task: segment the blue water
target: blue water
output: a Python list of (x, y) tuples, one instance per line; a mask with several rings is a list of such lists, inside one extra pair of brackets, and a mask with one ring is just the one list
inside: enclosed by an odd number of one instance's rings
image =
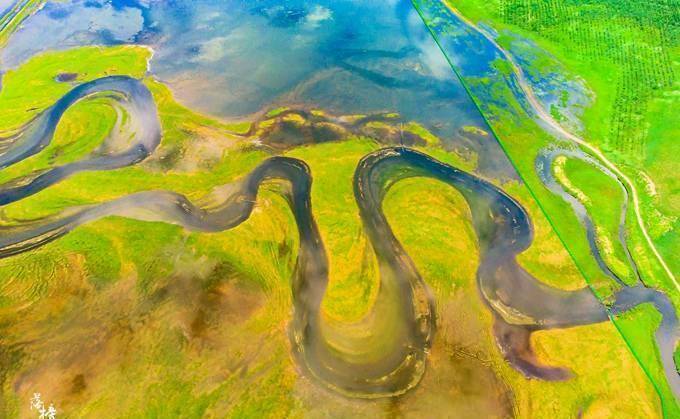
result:
[[(322, 109), (337, 114), (359, 114), (396, 110), (407, 120), (419, 121), (451, 145), (460, 140), (460, 126), (473, 125), (489, 130), (409, 2), (398, 0), (375, 1), (327, 0), (314, 1), (174, 0), (122, 1), (72, 0), (50, 3), (26, 21), (0, 54), (0, 72), (15, 67), (41, 51), (88, 45), (138, 44), (151, 46), (156, 51), (150, 64), (151, 73), (172, 88), (178, 99), (193, 109), (228, 118), (244, 116), (281, 105)], [(496, 73), (493, 63), (500, 55), (485, 40), (449, 16), (434, 27), (449, 31), (445, 46), (454, 64), (465, 75), (492, 75)], [(672, 360), (678, 320), (668, 300), (650, 290), (627, 288), (618, 297), (613, 312), (621, 312), (642, 301), (651, 301), (666, 315), (657, 335), (667, 374), (677, 394), (680, 384)], [(511, 282), (503, 282), (509, 288), (504, 294), (518, 296), (517, 305), (528, 311), (535, 310), (557, 312), (555, 327), (607, 319), (604, 310), (585, 289), (578, 293), (579, 298), (588, 298), (596, 309), (592, 318), (582, 310), (567, 311), (572, 300), (536, 298)], [(85, 165), (56, 170), (36, 179), (38, 189), (32, 185), (7, 196), (13, 200), (59, 180), (83, 167), (88, 169), (103, 160), (93, 161)], [(507, 173), (514, 174), (497, 143), (489, 138), (478, 149), (481, 159), (495, 154)], [(115, 160), (104, 160), (113, 167), (130, 163), (149, 149), (134, 149)], [(584, 318), (564, 320), (564, 313)], [(486, 211), (474, 211), (473, 216), (486, 217)], [(502, 224), (514, 229), (514, 224)]]
[(0, 16), (2, 15), (13, 5), (14, 1), (15, 0), (0, 0)]
[(144, 44), (156, 50), (150, 66), (153, 74), (172, 88), (178, 100), (194, 109), (221, 117), (239, 117), (281, 104), (317, 108), (339, 114), (397, 111), (406, 119), (419, 121), (450, 142), (454, 142), (461, 125), (475, 125), (484, 127), (484, 123), (408, 1), (257, 1), (215, 0), (121, 1), (72, 0), (64, 2), (50, 2), (16, 33), (0, 56), (3, 69), (13, 68), (40, 51), (86, 45)]

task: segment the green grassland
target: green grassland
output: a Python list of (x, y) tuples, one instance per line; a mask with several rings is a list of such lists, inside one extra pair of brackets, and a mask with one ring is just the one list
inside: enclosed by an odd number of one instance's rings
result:
[[(677, 124), (673, 122), (674, 109), (678, 107), (678, 55), (680, 51), (678, 17), (680, 7), (676, 0), (648, 2), (621, 0), (598, 0), (585, 3), (544, 0), (495, 0), (488, 2), (461, 0), (449, 3), (474, 22), (485, 22), (500, 32), (498, 43), (513, 52), (511, 40), (517, 36), (532, 40), (541, 49), (533, 52), (539, 56), (526, 71), (545, 74), (556, 69), (574, 79), (583, 80), (594, 95), (592, 103), (582, 110), (583, 134), (587, 140), (601, 149), (632, 179), (641, 195), (643, 216), (654, 241), (673, 272), (679, 271), (678, 259), (673, 257), (680, 247), (678, 228), (678, 198), (680, 190), (676, 174), (680, 168), (675, 157), (678, 151)], [(526, 122), (515, 128), (498, 127), (499, 136), (522, 174), (527, 178), (532, 178), (532, 153), (525, 153), (526, 142), (519, 130), (545, 138)], [(649, 284), (674, 293), (674, 288), (656, 262), (648, 265)], [(562, 235), (590, 278), (596, 278), (583, 257), (583, 245), (565, 228)], [(548, 192), (537, 184), (535, 190), (558, 225), (567, 217), (560, 214), (559, 205), (548, 204)], [(648, 247), (638, 238), (638, 246), (644, 258), (650, 259)], [(516, 112), (494, 108), (488, 114), (498, 116)], [(631, 222), (630, 233), (633, 243), (640, 234)], [(503, 100), (503, 88), (498, 87), (499, 98)], [(539, 148), (545, 145), (540, 140), (535, 142)]]
[[(429, 416), (454, 411), (474, 415), (546, 418), (578, 416), (660, 417), (662, 409), (654, 389), (611, 323), (538, 333), (533, 342), (543, 362), (573, 368), (575, 378), (558, 384), (526, 379), (504, 362), (491, 335), (492, 318), (476, 290), (477, 245), (467, 207), (459, 193), (432, 180), (412, 179), (395, 184), (385, 200), (385, 214), (437, 298), (439, 329), (423, 382), (414, 391), (393, 400), (353, 401), (326, 392), (296, 372), (286, 333), (291, 307), (289, 279), (295, 264), (298, 232), (275, 183), (265, 187), (249, 220), (233, 230), (212, 234), (190, 233), (175, 225), (110, 217), (79, 228), (66, 236), (34, 251), (0, 261), (0, 411), (11, 417), (27, 415), (31, 394), (41, 392), (44, 401), (54, 403), (63, 417), (294, 417), (311, 416), (356, 417)], [(183, 193), (193, 200), (200, 200), (218, 186), (237, 180), (270, 155), (242, 134), (249, 121), (222, 122), (194, 113), (174, 101), (168, 88), (149, 77), (144, 79), (157, 101), (164, 137), (156, 153), (138, 165), (106, 172), (82, 172), (34, 195), (2, 208), (2, 223), (45, 216), (73, 206), (98, 203), (140, 190), (167, 189)], [(362, 228), (350, 184), (358, 159), (382, 145), (368, 137), (349, 137), (342, 141), (296, 147), (285, 153), (308, 162), (314, 176), (312, 204), (330, 259), (330, 282), (323, 308), (325, 315), (344, 322), (357, 319), (369, 309), (376, 292), (377, 264)], [(41, 55), (6, 75), (0, 95), (1, 131), (12, 132), (71, 88), (53, 79), (60, 72), (75, 72), (79, 83), (112, 73), (144, 77), (149, 50), (134, 47), (84, 48)], [(76, 104), (63, 117), (52, 146), (1, 174), (4, 181), (84, 156), (105, 138), (116, 117), (109, 102), (100, 96)], [(501, 185), (527, 208), (535, 225), (535, 244), (519, 258), (523, 266), (546, 283), (568, 289), (584, 286), (583, 279), (527, 189), (515, 181)], [(431, 137), (421, 149), (437, 158), (467, 170), (475, 169), (476, 161), (443, 151)]]
[[(634, 183), (640, 195), (642, 215), (654, 242), (673, 272), (678, 272), (678, 259), (674, 257), (680, 247), (678, 231), (678, 169), (676, 133), (678, 129), (672, 115), (678, 104), (678, 3), (674, 1), (647, 2), (598, 0), (586, 2), (542, 0), (446, 0), (447, 4), (475, 23), (483, 23), (499, 33), (497, 42), (517, 57), (528, 53), (530, 58), (524, 73), (547, 76), (557, 71), (572, 80), (585, 85), (592, 96), (590, 104), (575, 110), (583, 127), (578, 133), (605, 153)], [(510, 158), (590, 284), (603, 300), (609, 299), (617, 286), (600, 271), (590, 253), (585, 233), (568, 204), (545, 188), (535, 172), (535, 160), (540, 150), (556, 144), (555, 139), (527, 117), (503, 79), (462, 75), (464, 80), (486, 116)], [(611, 252), (605, 255), (615, 271), (629, 279), (629, 268), (617, 262), (626, 262), (621, 247), (614, 242), (622, 195), (614, 181), (579, 162), (568, 160), (565, 169), (571, 184), (584, 191), (590, 200), (591, 215), (596, 222), (601, 246), (611, 242)], [(651, 336), (656, 324), (636, 310), (617, 325), (658, 385), (668, 417), (680, 414), (677, 405), (659, 369), (657, 356), (646, 356), (655, 350), (642, 336)], [(667, 293), (678, 307), (680, 295), (651, 252), (630, 212), (626, 221), (628, 243), (647, 285), (656, 287)], [(501, 74), (510, 75), (509, 64), (499, 60), (494, 64)], [(549, 110), (557, 120), (568, 125), (559, 108)], [(529, 51), (526, 43), (512, 42), (518, 39), (530, 40), (536, 47)], [(565, 142), (557, 145), (569, 147)]]
[[(605, 261), (620, 278), (629, 285), (634, 285), (637, 279), (627, 260), (624, 248), (619, 239), (619, 226), (621, 214), (621, 205), (624, 201), (623, 192), (618, 184), (611, 178), (603, 176), (601, 172), (590, 164), (578, 159), (566, 158), (562, 161), (559, 157), (553, 167), (554, 174), (561, 173), (562, 177), (556, 176), (558, 180), (569, 192), (572, 196), (576, 196), (586, 208), (596, 226), (597, 244)], [(570, 185), (573, 190), (569, 190)]]
[[(568, 158), (563, 162), (557, 162), (555, 169), (562, 168), (563, 178), (556, 177), (568, 191), (582, 202), (593, 218), (593, 222), (597, 225), (597, 243), (607, 264), (628, 284), (634, 285), (636, 280), (631, 269), (627, 263), (624, 251), (618, 240), (618, 233), (620, 212), (618, 210), (623, 198), (621, 188), (610, 178), (601, 175), (597, 169), (581, 160)], [(660, 315), (649, 303), (617, 317), (617, 326), (629, 342), (633, 343), (636, 355), (643, 363), (653, 377), (660, 377), (664, 376), (658, 351), (654, 343), (654, 332), (661, 321)], [(629, 248), (635, 256), (640, 272), (650, 272), (651, 261), (638, 256), (644, 254), (640, 249), (641, 238), (637, 237), (629, 241)], [(657, 384), (665, 400), (673, 400), (673, 395), (661, 379)], [(677, 307), (680, 295), (674, 293), (669, 295)], [(667, 417), (674, 417), (675, 411), (668, 407)], [(676, 358), (680, 353), (680, 348), (676, 353)]]

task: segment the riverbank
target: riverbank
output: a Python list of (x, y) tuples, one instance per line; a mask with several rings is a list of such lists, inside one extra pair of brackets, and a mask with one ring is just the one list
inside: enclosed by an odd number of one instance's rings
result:
[[(541, 68), (519, 69), (512, 51), (513, 39), (524, 37), (532, 40), (542, 47), (545, 43), (525, 31), (499, 21), (496, 7), (474, 2), (463, 2), (455, 5), (464, 9), (463, 23), (482, 20), (480, 24), (464, 25), (447, 23), (458, 18), (435, 2), (416, 2), (427, 8), (424, 18), (434, 32), (445, 52), (449, 53), (455, 68), (464, 66), (468, 63), (456, 53), (463, 45), (491, 38), (498, 52), (499, 62), (494, 62), (480, 73), (465, 71), (461, 74), (484, 112), (492, 122), (501, 143), (538, 200), (595, 291), (604, 299), (612, 295), (616, 287), (597, 265), (591, 255), (584, 230), (575, 218), (569, 205), (558, 197), (547, 194), (536, 174), (536, 158), (543, 149), (556, 146), (569, 147), (568, 143), (562, 142), (555, 143), (554, 130), (564, 135), (565, 131), (551, 122), (554, 115), (547, 115), (536, 98), (532, 98), (531, 89), (523, 75), (524, 71), (540, 72), (546, 62), (555, 61), (554, 56), (541, 52), (539, 47), (535, 55), (542, 54)], [(618, 175), (629, 191), (633, 202), (634, 223), (644, 226), (640, 231), (626, 222), (628, 233), (627, 242), (634, 251), (646, 284), (664, 290), (677, 303), (678, 297), (672, 275), (659, 264), (649, 264), (650, 259), (656, 258), (653, 243), (650, 252), (644, 252), (645, 243), (652, 243), (640, 217), (641, 198), (635, 198), (641, 188), (635, 184), (636, 178), (619, 171)], [(632, 346), (639, 346), (636, 352), (644, 355), (643, 363), (656, 372), (658, 359), (647, 356), (655, 351), (639, 341), (631, 341)], [(621, 209), (621, 201), (610, 201), (607, 208), (616, 211)], [(674, 398), (662, 389), (662, 396), (672, 407)], [(589, 71), (610, 74), (601, 67), (591, 65)], [(596, 102), (601, 103), (601, 91), (595, 91)], [(657, 224), (655, 219), (650, 231), (656, 230)], [(626, 327), (632, 334), (631, 323), (627, 323)], [(566, 132), (566, 139), (573, 139), (571, 134)], [(646, 328), (642, 320), (639, 327)], [(567, 74), (579, 74), (570, 70)], [(507, 2), (501, 2), (505, 7)]]
[[(4, 279), (3, 316), (10, 320), (4, 335), (14, 340), (36, 335), (41, 338), (24, 346), (19, 359), (4, 385), (6, 405), (20, 412), (34, 385), (51, 377), (59, 385), (40, 390), (68, 412), (119, 411), (164, 414), (180, 411), (198, 416), (227, 408), (234, 413), (286, 416), (303, 411), (323, 411), (327, 405), (346, 413), (380, 414), (393, 409), (415, 413), (426, 407), (536, 417), (549, 416), (559, 399), (559, 409), (575, 413), (585, 408), (583, 399), (596, 399), (588, 408), (640, 409), (653, 418), (658, 409), (651, 388), (609, 323), (560, 331), (542, 332), (533, 340), (543, 360), (570, 367), (577, 375), (568, 382), (528, 381), (504, 361), (491, 336), (492, 318), (475, 291), (476, 241), (460, 194), (435, 183), (415, 180), (400, 184), (386, 197), (385, 211), (438, 301), (441, 333), (431, 350), (429, 371), (416, 391), (395, 402), (351, 403), (319, 391), (296, 373), (285, 336), (291, 305), (288, 279), (293, 273), (297, 233), (284, 201), (265, 189), (249, 221), (233, 231), (211, 235), (188, 233), (177, 226), (112, 217), (77, 229), (65, 237), (38, 250), (0, 261)], [(94, 204), (142, 190), (171, 189), (195, 199), (247, 173), (270, 154), (245, 137), (232, 135), (219, 124), (199, 116), (176, 104), (164, 86), (150, 79), (145, 80), (157, 103), (164, 136), (155, 156), (138, 165), (106, 172), (83, 172), (32, 196), (4, 208), (5, 221), (33, 219), (75, 206)], [(377, 266), (370, 253), (353, 200), (351, 181), (354, 169), (362, 156), (381, 147), (373, 138), (358, 137), (292, 148), (284, 154), (307, 161), (315, 178), (311, 199), (328, 252), (331, 276), (323, 312), (341, 321), (360, 318), (375, 300)], [(551, 284), (574, 290), (584, 283), (526, 189), (515, 181), (502, 185), (527, 208), (534, 222), (535, 243), (519, 260), (534, 275)], [(106, 73), (144, 71), (146, 51), (119, 46), (111, 50), (112, 64), (94, 72), (81, 54), (102, 55), (99, 49), (66, 51), (57, 61), (82, 64), (82, 68), (52, 67), (43, 61), (44, 73), (30, 71), (33, 77), (55, 83), (53, 72), (69, 70), (95, 78)], [(103, 105), (99, 99), (82, 103), (80, 111), (65, 115), (57, 142), (68, 151), (72, 132)], [(421, 149), (447, 162), (474, 172), (477, 160), (446, 152), (434, 144)], [(219, 143), (220, 153), (202, 156), (199, 166), (181, 165), (192, 150), (211, 150), (207, 143)], [(60, 90), (40, 89), (36, 92), (47, 105), (62, 94)], [(153, 390), (159, 400), (150, 404), (144, 395)], [(66, 348), (80, 348), (78, 357), (69, 357)], [(24, 108), (35, 107), (31, 97), (25, 97)], [(596, 361), (585, 353), (607, 354)], [(136, 60), (125, 61), (130, 53), (140, 54)], [(574, 351), (573, 347), (588, 347), (589, 351)], [(636, 396), (621, 399), (621, 391)]]

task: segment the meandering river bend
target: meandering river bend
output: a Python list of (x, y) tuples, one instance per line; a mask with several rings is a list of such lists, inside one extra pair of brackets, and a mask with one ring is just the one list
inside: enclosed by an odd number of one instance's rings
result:
[[(357, 324), (345, 325), (326, 322), (321, 314), (321, 307), (328, 281), (328, 259), (321, 235), (315, 222), (311, 199), (312, 173), (302, 160), (284, 157), (271, 157), (233, 185), (233, 193), (212, 209), (201, 208), (182, 195), (169, 191), (145, 191), (92, 206), (71, 209), (44, 219), (4, 227), (0, 239), (0, 257), (9, 257), (35, 248), (57, 239), (81, 225), (112, 215), (178, 224), (191, 231), (214, 232), (231, 229), (246, 221), (254, 208), (260, 186), (267, 181), (280, 182), (287, 186), (282, 192), (294, 216), (299, 234), (299, 247), (291, 287), (294, 308), (289, 330), (291, 346), (300, 369), (323, 386), (351, 397), (373, 398), (402, 394), (417, 385), (425, 370), (428, 350), (436, 333), (435, 302), (426, 282), (392, 230), (382, 210), (382, 202), (391, 186), (403, 179), (417, 177), (432, 178), (458, 190), (469, 205), (480, 251), (477, 281), (480, 294), (495, 318), (494, 332), (500, 349), (507, 361), (526, 376), (549, 380), (569, 379), (568, 369), (540, 364), (531, 350), (530, 334), (538, 330), (569, 327), (607, 321), (610, 316), (647, 302), (654, 304), (664, 317), (656, 335), (668, 378), (674, 390), (680, 389), (680, 380), (673, 364), (673, 350), (678, 337), (678, 320), (666, 295), (640, 286), (625, 288), (617, 294), (615, 303), (608, 309), (587, 288), (566, 291), (551, 287), (531, 275), (517, 263), (516, 257), (533, 243), (533, 231), (527, 212), (517, 201), (490, 182), (407, 147), (388, 147), (365, 156), (358, 164), (354, 178), (354, 195), (365, 230), (379, 263), (380, 273), (379, 293), (369, 315)], [(33, 155), (49, 144), (61, 116), (67, 108), (78, 101), (107, 90), (126, 98), (126, 108), (135, 120), (136, 135), (131, 147), (119, 152), (103, 153), (48, 171), (22, 187), (1, 188), (2, 203), (15, 202), (51, 185), (80, 170), (103, 170), (135, 164), (155, 149), (160, 137), (157, 112), (149, 92), (140, 81), (124, 77), (108, 77), (78, 86), (22, 128), (19, 134), (8, 140), (0, 161), (5, 168)]]

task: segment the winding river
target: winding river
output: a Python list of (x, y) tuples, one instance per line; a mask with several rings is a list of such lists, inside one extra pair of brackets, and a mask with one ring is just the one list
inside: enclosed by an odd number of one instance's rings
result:
[[(629, 208), (629, 200), (639, 228), (654, 256), (675, 286), (679, 287), (675, 277), (656, 248), (648, 233), (641, 213), (638, 194), (634, 183), (598, 149), (582, 138), (565, 128), (548, 112), (513, 54), (498, 43), (497, 36), (481, 24), (476, 24), (465, 17), (447, 2), (424, 0), (413, 1), (414, 6), (459, 77), (491, 77), (502, 78), (529, 116), (547, 130), (575, 144), (578, 148), (569, 150), (552, 148), (541, 151), (535, 162), (537, 174), (546, 187), (569, 203), (577, 217), (584, 227), (591, 252), (602, 272), (623, 287), (616, 295), (616, 301), (612, 307), (612, 315), (631, 307), (633, 302), (651, 302), (665, 319), (655, 334), (666, 377), (676, 397), (680, 397), (680, 376), (672, 358), (678, 335), (677, 313), (669, 298), (661, 292), (644, 286), (644, 282), (628, 246), (625, 224)], [(619, 241), (625, 253), (629, 265), (637, 280), (637, 285), (629, 288), (606, 263), (597, 244), (594, 222), (581, 202), (566, 191), (554, 178), (551, 170), (553, 161), (559, 155), (580, 159), (596, 167), (605, 175), (617, 182), (623, 193), (619, 223)], [(499, 58), (509, 65), (510, 72), (507, 76), (499, 73), (492, 66)], [(484, 84), (472, 86), (480, 97), (494, 98)], [(464, 57), (461, 51), (467, 52)]]
[[(678, 320), (668, 299), (662, 293), (639, 286), (626, 288), (619, 292), (610, 309), (601, 304), (588, 288), (566, 291), (548, 286), (530, 274), (517, 263), (516, 257), (533, 243), (533, 229), (527, 213), (519, 203), (492, 183), (407, 147), (388, 147), (365, 156), (358, 164), (354, 178), (354, 195), (365, 230), (379, 263), (380, 275), (379, 293), (369, 314), (358, 323), (346, 324), (330, 322), (321, 315), (321, 307), (328, 281), (328, 257), (313, 215), (311, 197), (312, 175), (308, 166), (301, 160), (284, 157), (271, 157), (234, 184), (232, 194), (215, 207), (208, 209), (197, 206), (184, 196), (170, 191), (145, 191), (87, 207), (73, 208), (43, 219), (4, 227), (0, 242), (0, 257), (7, 257), (39, 247), (68, 233), (79, 226), (112, 215), (177, 224), (190, 231), (215, 232), (231, 229), (246, 221), (254, 208), (259, 188), (265, 182), (276, 181), (288, 186), (281, 191), (294, 215), (300, 239), (295, 271), (291, 280), (293, 311), (289, 332), (291, 345), (299, 367), (306, 375), (328, 388), (351, 397), (372, 398), (402, 394), (417, 385), (425, 370), (428, 351), (436, 332), (435, 304), (431, 291), (392, 230), (382, 210), (382, 201), (391, 187), (404, 178), (423, 177), (435, 179), (458, 190), (469, 205), (480, 251), (477, 279), (480, 294), (495, 317), (494, 333), (501, 351), (508, 362), (526, 376), (549, 380), (565, 380), (571, 375), (566, 368), (541, 365), (533, 354), (529, 338), (533, 331), (596, 323), (643, 303), (653, 303), (664, 316), (656, 335), (668, 379), (677, 395), (680, 383), (673, 361), (673, 349), (678, 337)], [(123, 151), (87, 157), (78, 162), (50, 170), (23, 187), (4, 188), (5, 203), (19, 200), (80, 170), (104, 170), (137, 163), (156, 148), (160, 137), (157, 112), (149, 92), (139, 81), (125, 77), (107, 77), (78, 86), (20, 130), (1, 157), (2, 167), (10, 166), (38, 152), (49, 144), (61, 116), (69, 106), (89, 96), (109, 90), (124, 97), (125, 108), (138, 120), (136, 140)]]
[(599, 164), (596, 160), (579, 150), (571, 150), (554, 148), (543, 150), (536, 159), (536, 171), (543, 184), (552, 192), (568, 202), (584, 227), (591, 252), (601, 270), (608, 276), (622, 286), (628, 285), (607, 265), (600, 251), (597, 241), (597, 234), (594, 223), (583, 203), (566, 191), (554, 175), (552, 169), (556, 158), (560, 156), (578, 159), (592, 165), (616, 182), (620, 188), (623, 196), (620, 213), (618, 236), (619, 242), (622, 246), (628, 262), (638, 283), (643, 284), (636, 262), (632, 256), (627, 242), (626, 221), (628, 202), (628, 192), (624, 185), (605, 167)]
[(86, 170), (110, 170), (131, 165), (143, 160), (154, 151), (160, 142), (161, 130), (155, 103), (149, 90), (141, 81), (127, 76), (110, 76), (82, 84), (72, 89), (54, 104), (29, 122), (11, 137), (0, 139), (0, 143), (4, 149), (0, 157), (0, 169), (10, 166), (40, 152), (51, 142), (60, 119), (69, 107), (81, 100), (105, 92), (114, 99), (119, 108), (129, 116), (126, 122), (125, 132), (132, 140), (120, 147), (121, 138), (126, 134), (119, 134), (121, 116), (119, 112), (117, 126), (100, 148), (85, 159), (53, 168), (9, 185), (0, 186), (0, 205), (5, 205), (36, 193), (78, 172)]
[[(619, 183), (630, 192), (635, 217), (639, 228), (648, 246), (658, 262), (673, 283), (676, 289), (680, 291), (680, 285), (656, 247), (647, 230), (640, 208), (640, 201), (635, 183), (625, 174), (594, 145), (562, 126), (550, 113), (538, 97), (524, 71), (511, 52), (502, 47), (497, 41), (495, 36), (482, 26), (475, 24), (446, 2), (426, 0), (421, 2), (412, 0), (421, 17), (430, 30), (443, 52), (448, 58), (452, 57), (458, 61), (454, 68), (466, 75), (480, 76), (479, 67), (489, 70), (497, 57), (509, 65), (511, 72), (509, 78), (492, 70), (493, 77), (500, 77), (514, 81), (508, 84), (515, 98), (533, 119), (550, 132), (577, 145), (609, 171), (607, 175), (612, 174)], [(476, 60), (459, 60), (456, 50), (469, 51), (469, 48), (460, 48), (461, 44), (473, 42), (484, 46), (474, 54), (490, 57), (479, 61), (474, 67), (469, 64)], [(463, 32), (451, 31), (453, 27)]]

